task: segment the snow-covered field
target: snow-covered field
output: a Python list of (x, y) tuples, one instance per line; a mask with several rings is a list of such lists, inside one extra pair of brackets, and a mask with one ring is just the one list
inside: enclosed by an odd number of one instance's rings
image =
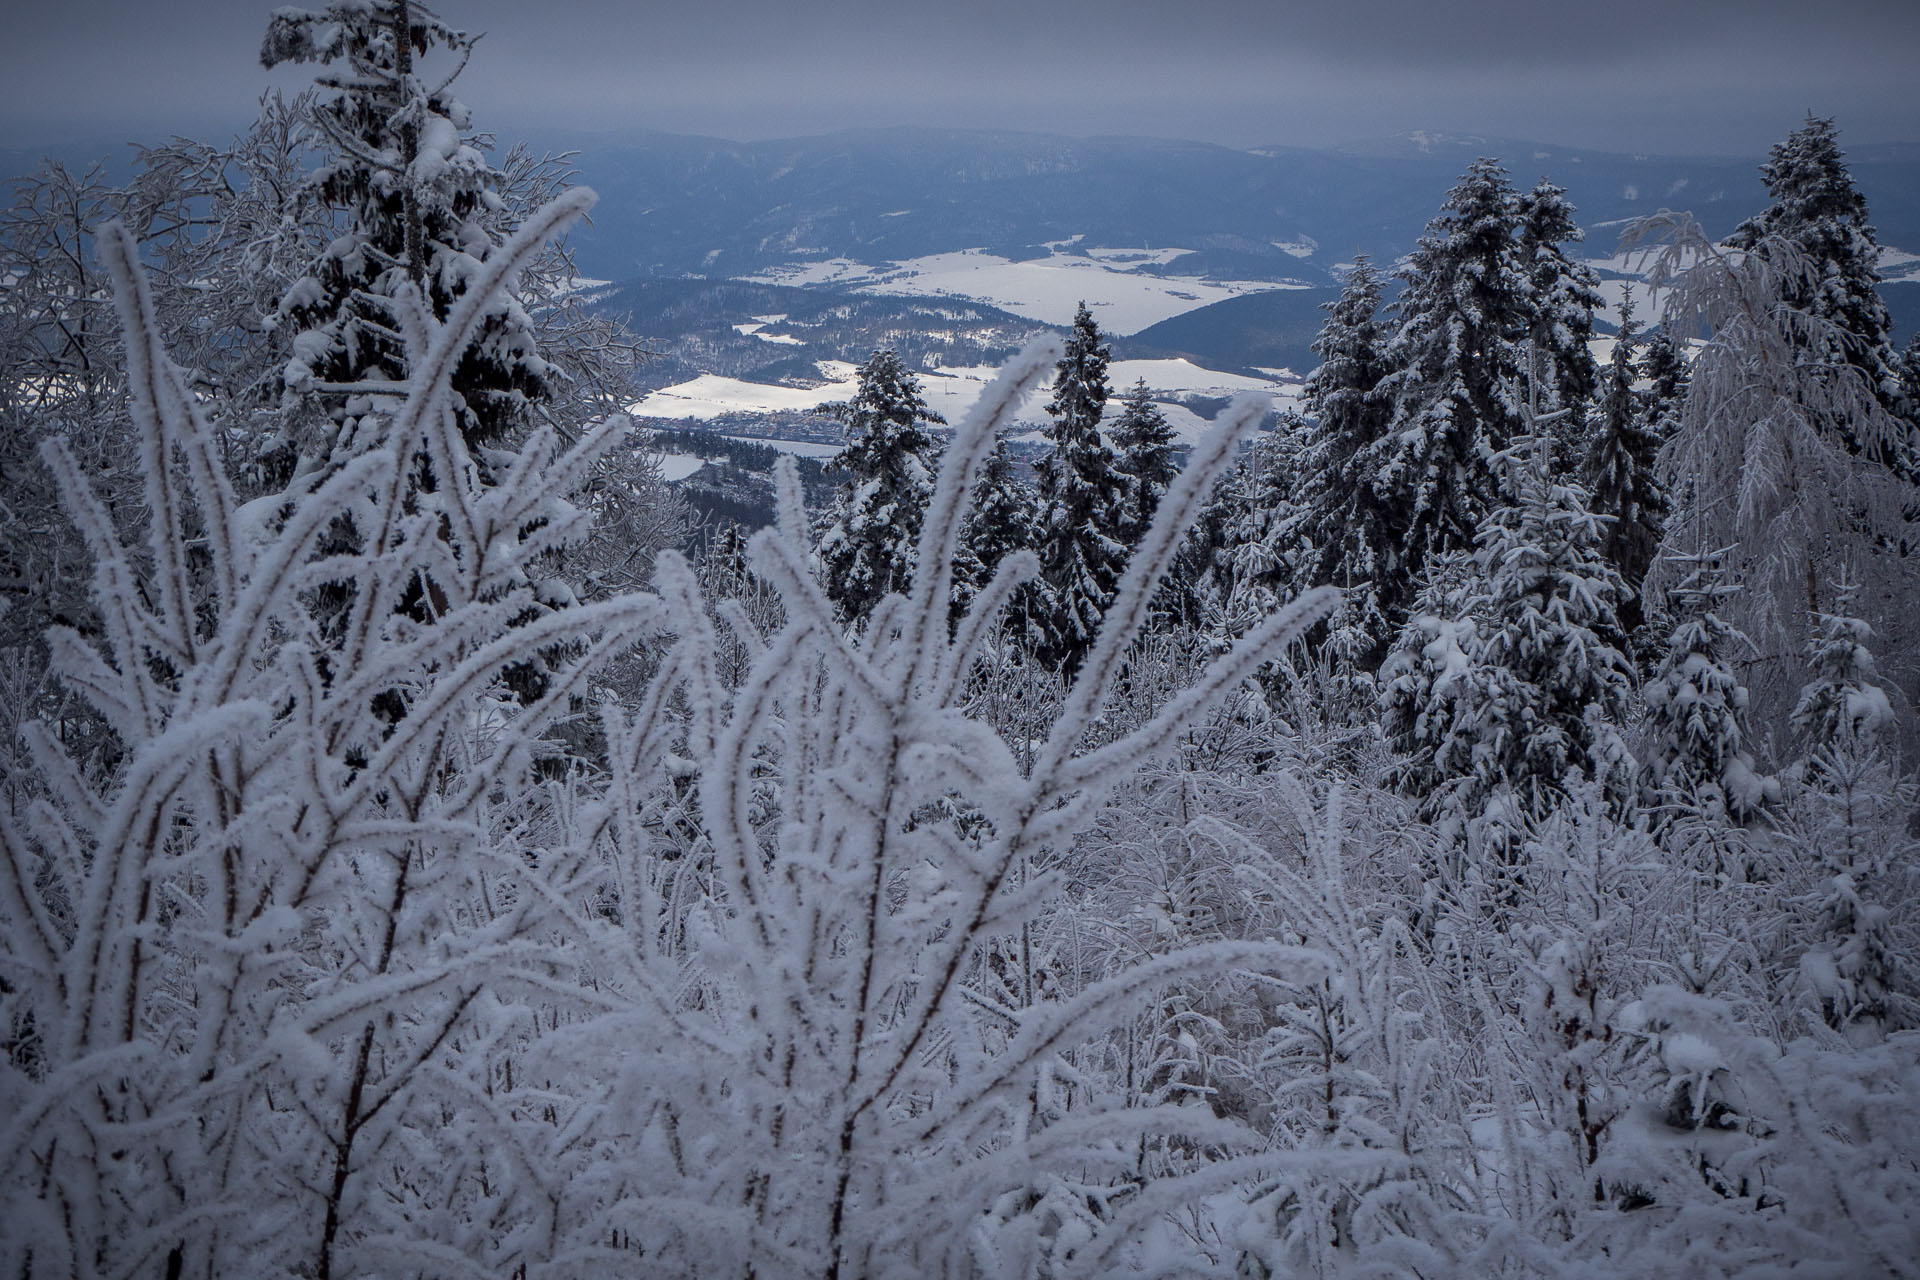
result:
[(1140, 274), (1140, 267), (1167, 263), (1187, 251), (1182, 249), (1095, 249), (1070, 254), (1057, 248), (1047, 257), (1017, 262), (977, 249), (938, 254), (875, 267), (844, 258), (772, 268), (753, 278), (786, 285), (833, 285), (868, 292), (923, 297), (959, 297), (995, 306), (1027, 318), (1051, 324), (1069, 324), (1078, 303), (1084, 300), (1104, 332), (1124, 337), (1192, 309), (1242, 294), (1296, 286), (1250, 281), (1216, 281)]
[[(857, 367), (844, 361), (819, 361), (816, 365), (825, 383), (808, 389), (707, 375), (654, 392), (629, 407), (636, 416), (682, 420), (712, 420), (726, 415), (807, 411), (826, 403), (850, 399), (857, 388)], [(1261, 378), (1210, 370), (1184, 359), (1113, 361), (1108, 370), (1114, 393), (1109, 412), (1117, 412), (1120, 395), (1143, 378), (1183, 441), (1198, 440), (1207, 422), (1184, 406), (1168, 402), (1174, 396), (1226, 397), (1245, 392), (1263, 392), (1273, 396), (1277, 407), (1289, 407), (1297, 401), (1301, 384), (1281, 377)], [(987, 368), (957, 367), (917, 371), (928, 405), (951, 424), (960, 421), (998, 371)], [(1022, 422), (1043, 423), (1045, 392), (1032, 395), (1017, 416)], [(833, 447), (755, 438), (756, 442), (800, 452), (837, 452)]]
[(661, 477), (669, 483), (683, 480), (694, 474), (705, 465), (706, 459), (685, 455), (668, 453), (660, 455)]

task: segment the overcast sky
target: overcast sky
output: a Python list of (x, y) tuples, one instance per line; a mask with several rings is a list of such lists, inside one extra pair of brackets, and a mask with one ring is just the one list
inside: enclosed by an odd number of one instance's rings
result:
[[(791, 136), (865, 125), (921, 124), (1198, 138), (1234, 145), (1324, 145), (1416, 129), (1482, 133), (1612, 150), (1759, 153), (1811, 111), (1837, 117), (1846, 143), (1920, 140), (1920, 0), (1469, 0), (1349, 0), (1339, 3), (1288, 0), (689, 0), (448, 0), (435, 8), (451, 24), (486, 33), (460, 86), (479, 126), (509, 140), (524, 129), (549, 137), (647, 128), (745, 139)], [(262, 88), (304, 84), (311, 69), (260, 70), (257, 44), (273, 4), (259, 0), (11, 0), (0, 19), (0, 145), (227, 131), (245, 119)]]

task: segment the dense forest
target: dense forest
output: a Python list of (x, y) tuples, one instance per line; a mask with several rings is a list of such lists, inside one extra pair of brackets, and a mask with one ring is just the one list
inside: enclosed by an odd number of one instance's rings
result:
[[(315, 83), (225, 148), (184, 141), (147, 151), (127, 184), (46, 165), (0, 214), (0, 1031), (0, 1272), (36, 1276), (1825, 1276), (1920, 1275), (1920, 723), (1920, 340), (1896, 350), (1876, 284), (1878, 244), (1830, 120), (1809, 116), (1761, 170), (1770, 201), (1719, 241), (1678, 213), (1633, 228), (1648, 286), (1605, 342), (1567, 191), (1473, 162), (1400, 266), (1353, 265), (1323, 320), (1300, 413), (1240, 397), (1184, 448), (1144, 385), (1113, 387), (1108, 343), (1089, 311), (1017, 353), (962, 421), (942, 423), (898, 349), (873, 351), (838, 416), (848, 444), (812, 486), (783, 458), (770, 528), (716, 527), (689, 557), (690, 508), (628, 434), (639, 338), (583, 302), (561, 236), (593, 203), (556, 161), (493, 146), (449, 87), (473, 39), (408, 0), (343, 0), (272, 14), (262, 61), (313, 65)], [(1020, 405), (1041, 394), (1049, 447), (1031, 468), (1008, 446)]]

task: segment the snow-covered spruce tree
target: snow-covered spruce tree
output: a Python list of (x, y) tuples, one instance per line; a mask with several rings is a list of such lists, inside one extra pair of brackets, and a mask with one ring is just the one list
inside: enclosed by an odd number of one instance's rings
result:
[[(549, 433), (531, 439), (494, 488), (474, 485), (450, 378), (509, 276), (588, 199), (577, 194), (542, 214), (490, 259), (444, 325), (407, 289), (394, 295), (413, 379), (376, 400), (367, 447), (329, 479), (239, 504), (222, 465), (226, 432), (158, 346), (153, 305), (130, 239), (111, 227), (100, 241), (125, 328), (129, 398), (141, 448), (145, 528), (124, 538), (64, 444), (44, 451), (93, 558), (99, 641), (57, 628), (49, 637), (59, 678), (97, 707), (123, 748), (120, 767), (89, 775), (49, 726), (29, 726), (42, 801), (0, 826), (6, 1021), (18, 1033), (0, 1075), (6, 1124), (0, 1265), (10, 1274), (338, 1275), (525, 1266), (544, 1248), (557, 1211), (530, 1169), (556, 1133), (509, 1064), (543, 990), (572, 980), (525, 848), (532, 752), (595, 665), (660, 623), (658, 602), (628, 599), (511, 626), (525, 599), (524, 566), (584, 527), (563, 497), (626, 424), (610, 422), (564, 453)], [(579, 654), (530, 705), (509, 694), (501, 672), (565, 632)], [(304, 597), (319, 575), (350, 574), (361, 588), (336, 635), (322, 636)], [(422, 628), (394, 606), (426, 574), (437, 584), (437, 625)], [(351, 509), (362, 544), (316, 566), (313, 557), (331, 522)], [(391, 689), (407, 703), (398, 723), (376, 715), (373, 695)], [(447, 482), (423, 493), (412, 482), (420, 453)], [(338, 659), (332, 682), (316, 666), (323, 650)]]
[(1176, 433), (1155, 403), (1143, 377), (1122, 397), (1122, 408), (1109, 433), (1116, 455), (1118, 469), (1126, 479), (1126, 497), (1116, 525), (1118, 537), (1129, 549), (1144, 536), (1160, 500), (1178, 470)]
[[(1265, 406), (1242, 401), (1197, 448), (1134, 557), (1071, 688), (1025, 770), (1008, 744), (959, 706), (969, 674), (998, 632), (997, 614), (1036, 561), (1015, 553), (955, 628), (948, 603), (967, 502), (996, 432), (1059, 354), (1050, 339), (1027, 351), (985, 394), (951, 441), (924, 523), (909, 594), (883, 598), (862, 632), (848, 636), (809, 572), (796, 470), (783, 465), (779, 527), (754, 535), (752, 570), (781, 594), (787, 621), (777, 634), (752, 639), (757, 656), (731, 699), (713, 680), (713, 637), (694, 608), (650, 698), (632, 713), (609, 711), (613, 793), (580, 823), (617, 875), (617, 911), (578, 909), (573, 923), (599, 1015), (560, 1029), (580, 1087), (595, 1090), (570, 1135), (582, 1167), (567, 1180), (568, 1196), (599, 1207), (593, 1256), (679, 1274), (1015, 1275), (1046, 1265), (1098, 1272), (1168, 1205), (1272, 1168), (1248, 1131), (1190, 1108), (1093, 1109), (1052, 1119), (1036, 1098), (1063, 1051), (1132, 1016), (1143, 999), (1190, 974), (1287, 964), (1297, 953), (1269, 942), (1224, 943), (1143, 959), (1072, 995), (1040, 992), (1028, 1008), (1006, 1009), (973, 984), (980, 957), (1046, 905), (1062, 886), (1037, 855), (1065, 844), (1129, 770), (1160, 752), (1330, 604), (1332, 592), (1313, 593), (1271, 617), (1146, 724), (1088, 753), (1088, 734), (1150, 616), (1152, 596), (1205, 495)], [(1060, 1180), (1081, 1185), (1134, 1173), (1137, 1137), (1165, 1131), (1223, 1157), (1181, 1182), (1150, 1184), (1111, 1206), (1095, 1237), (1055, 1236), (1050, 1264), (1020, 1254), (1036, 1237), (994, 1207)], [(638, 797), (684, 760), (698, 777), (712, 894), (666, 931)], [(980, 820), (968, 828), (910, 818), (943, 797), (974, 807)]]
[(832, 407), (847, 429), (847, 443), (830, 468), (846, 475), (825, 518), (816, 553), (823, 587), (849, 623), (862, 624), (884, 596), (900, 592), (911, 578), (921, 522), (933, 489), (938, 442), (928, 427), (945, 421), (925, 404), (919, 381), (893, 349), (880, 349), (859, 367), (856, 393), (848, 403)]
[(998, 438), (984, 465), (971, 501), (963, 543), (962, 561), (956, 566), (955, 603), (962, 612), (988, 584), (1006, 558), (1016, 552), (1034, 547), (1035, 518), (1033, 489), (1020, 480), (1013, 456), (1004, 437)]
[[(1803, 689), (1792, 719), (1802, 749), (1782, 835), (1816, 878), (1804, 904), (1812, 933), (1799, 967), (1828, 1025), (1856, 1036), (1875, 1037), (1887, 1029), (1914, 1026), (1920, 1008), (1920, 977), (1910, 962), (1920, 921), (1911, 908), (1915, 843), (1907, 831), (1917, 803), (1915, 781), (1902, 773), (1890, 750), (1894, 717), (1868, 645), (1872, 633), (1863, 621), (1840, 612), (1820, 615), (1809, 658), (1814, 677)], [(1851, 584), (1842, 583), (1838, 592), (1842, 610), (1849, 601)]]
[(1618, 608), (1622, 628), (1637, 647), (1645, 640), (1639, 633), (1646, 616), (1641, 594), (1664, 534), (1669, 502), (1658, 473), (1657, 460), (1662, 438), (1647, 420), (1651, 406), (1637, 389), (1639, 342), (1630, 293), (1622, 303), (1617, 340), (1605, 376), (1582, 470), (1593, 513), (1606, 521), (1603, 552), (1619, 575), (1628, 594)]
[(1814, 678), (1803, 687), (1790, 721), (1802, 744), (1805, 759), (1812, 764), (1825, 751), (1856, 746), (1870, 750), (1890, 738), (1894, 717), (1885, 689), (1881, 686), (1874, 658), (1868, 646), (1873, 637), (1872, 627), (1849, 613), (1856, 587), (1843, 581), (1838, 587), (1836, 612), (1816, 614), (1816, 628), (1809, 644), (1809, 666)]
[[(1625, 589), (1601, 551), (1604, 532), (1579, 485), (1549, 476), (1549, 441), (1531, 436), (1497, 458), (1510, 474), (1515, 502), (1491, 514), (1460, 595), (1454, 628), (1438, 622), (1410, 624), (1385, 671), (1388, 731), (1411, 757), (1405, 782), (1427, 795), (1429, 808), (1446, 797), (1463, 815), (1478, 815), (1495, 793), (1511, 797), (1524, 821), (1540, 822), (1561, 803), (1570, 771), (1597, 782), (1617, 813), (1631, 800), (1633, 765), (1621, 737), (1631, 673), (1623, 654), (1616, 609)], [(1430, 648), (1449, 633), (1464, 639), (1458, 657), (1442, 660), (1436, 676), (1422, 677)]]
[(1346, 593), (1334, 622), (1337, 659), (1360, 674), (1376, 671), (1406, 610), (1410, 585), (1403, 567), (1405, 528), (1394, 520), (1394, 509), (1374, 487), (1383, 453), (1392, 447), (1386, 439), (1393, 406), (1377, 389), (1387, 370), (1384, 333), (1379, 319), (1380, 279), (1363, 253), (1346, 277), (1340, 298), (1323, 306), (1328, 314), (1313, 348), (1322, 361), (1304, 385), (1303, 408), (1313, 426), (1299, 466), (1299, 538), (1311, 548), (1303, 569), (1306, 583), (1342, 585)]
[(1391, 526), (1403, 531), (1405, 573), (1417, 575), (1433, 556), (1472, 548), (1488, 513), (1502, 504), (1501, 481), (1492, 460), (1525, 431), (1515, 390), (1529, 380), (1520, 344), (1532, 331), (1537, 313), (1529, 264), (1520, 254), (1518, 200), (1504, 170), (1492, 159), (1476, 160), (1464, 174), (1398, 274), (1405, 284), (1395, 307), (1399, 320), (1386, 357), (1391, 368), (1376, 389), (1394, 405), (1390, 428), (1373, 451), (1371, 486), (1387, 509)]
[(1778, 794), (1778, 782), (1758, 773), (1747, 745), (1746, 711), (1749, 697), (1734, 669), (1734, 650), (1745, 638), (1718, 615), (1721, 603), (1740, 589), (1725, 582), (1720, 553), (1697, 553), (1679, 558), (1685, 576), (1667, 594), (1667, 609), (1674, 623), (1663, 659), (1643, 690), (1646, 707), (1641, 773), (1642, 805), (1665, 816), (1655, 818), (1659, 825), (1675, 817), (1696, 816), (1714, 824), (1749, 822)]
[(1538, 413), (1562, 413), (1553, 423), (1557, 458), (1564, 463), (1576, 463), (1587, 447), (1590, 414), (1601, 380), (1590, 347), (1595, 311), (1604, 305), (1593, 269), (1570, 259), (1563, 246), (1584, 238), (1563, 189), (1543, 179), (1516, 200), (1518, 250), (1530, 291), (1530, 324), (1528, 332)]
[(1764, 258), (1780, 256), (1781, 243), (1804, 260), (1782, 275), (1778, 302), (1820, 323), (1798, 335), (1796, 359), (1813, 366), (1844, 364), (1856, 369), (1877, 403), (1901, 428), (1895, 432), (1858, 434), (1844, 417), (1826, 424), (1849, 453), (1863, 452), (1909, 483), (1920, 483), (1920, 407), (1908, 402), (1900, 382), (1899, 357), (1890, 344), (1891, 320), (1877, 288), (1880, 250), (1864, 198), (1855, 186), (1838, 143), (1834, 120), (1809, 115), (1804, 125), (1775, 147), (1760, 171), (1773, 204), (1736, 228), (1726, 244)]
[[(415, 62), (438, 46), (463, 62), (474, 42), (413, 0), (358, 0), (315, 11), (280, 9), (270, 19), (260, 58), (267, 68), (291, 62), (321, 64), (310, 120), (332, 159), (309, 179), (324, 204), (340, 212), (345, 227), (281, 300), (282, 315), (299, 333), (286, 369), (290, 433), (260, 442), (277, 463), (277, 482), (354, 456), (368, 388), (408, 378), (407, 345), (390, 301), (409, 285), (423, 294), (434, 317), (445, 320), (507, 233), (501, 174), (485, 160), (484, 141), (471, 135), (468, 109), (449, 93), (451, 80), (431, 85)], [(493, 470), (485, 448), (504, 444), (523, 423), (526, 403), (547, 394), (548, 367), (539, 354), (527, 313), (510, 295), (492, 297), (478, 337), (463, 353), (453, 379), (462, 434), (484, 476)], [(300, 432), (299, 402), (311, 396), (322, 411), (319, 439)]]
[(1043, 662), (1073, 672), (1090, 648), (1129, 555), (1119, 529), (1128, 487), (1100, 424), (1110, 392), (1107, 370), (1110, 352), (1084, 302), (1077, 310), (1066, 348), (1057, 365), (1047, 413), (1053, 451), (1036, 467), (1042, 511), (1035, 538), (1040, 558), (1040, 579), (1028, 594), (1027, 610), (1032, 650)]
[[(1782, 238), (1769, 238), (1767, 251), (1730, 252), (1712, 244), (1691, 219), (1678, 215), (1656, 225), (1668, 238), (1653, 271), (1653, 285), (1664, 290), (1662, 329), (1673, 335), (1702, 331), (1676, 431), (1662, 449), (1661, 466), (1676, 508), (1668, 523), (1668, 546), (1724, 548), (1725, 569), (1742, 588), (1729, 602), (1727, 620), (1754, 639), (1759, 655), (1747, 679), (1759, 725), (1782, 736), (1804, 674), (1800, 664), (1813, 616), (1832, 605), (1824, 590), (1845, 571), (1858, 579), (1860, 612), (1900, 662), (1895, 679), (1911, 679), (1916, 632), (1911, 600), (1920, 597), (1920, 561), (1908, 554), (1920, 508), (1914, 487), (1875, 458), (1898, 454), (1906, 426), (1886, 413), (1864, 373), (1844, 360), (1813, 361), (1808, 354), (1843, 347), (1848, 340), (1834, 322), (1786, 301), (1816, 287), (1819, 263)], [(1650, 574), (1652, 596), (1671, 586), (1674, 559), (1665, 557)]]
[(1304, 548), (1297, 533), (1301, 512), (1296, 499), (1301, 477), (1301, 453), (1307, 425), (1295, 415), (1283, 413), (1279, 428), (1253, 443), (1214, 505), (1218, 533), (1212, 554), (1214, 574), (1222, 586), (1220, 616), (1213, 621), (1222, 638), (1228, 639), (1241, 634), (1292, 593), (1302, 574), (1298, 556)]

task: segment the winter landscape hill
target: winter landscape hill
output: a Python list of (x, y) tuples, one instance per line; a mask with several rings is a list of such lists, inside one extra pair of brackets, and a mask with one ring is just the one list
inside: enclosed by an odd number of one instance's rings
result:
[[(880, 310), (894, 309), (893, 340), (981, 364), (1009, 350), (1021, 318), (1038, 325), (1063, 326), (1080, 299), (1130, 355), (1184, 355), (1221, 370), (1310, 369), (1310, 345), (1344, 270), (1360, 252), (1389, 267), (1408, 253), (1455, 178), (1476, 155), (1498, 156), (1521, 187), (1546, 177), (1566, 189), (1586, 237), (1577, 250), (1599, 269), (1612, 302), (1640, 264), (1619, 253), (1621, 236), (1634, 220), (1667, 209), (1690, 211), (1710, 234), (1723, 235), (1765, 202), (1755, 157), (1633, 156), (1503, 138), (1416, 133), (1319, 150), (1276, 146), (1242, 150), (1199, 142), (897, 128), (750, 144), (660, 133), (572, 141), (581, 178), (602, 196), (592, 223), (571, 238), (583, 275), (623, 283), (604, 297), (668, 354), (654, 374), (671, 378), (685, 370), (684, 326), (702, 325), (732, 349), (706, 371), (784, 376), (771, 352), (723, 334), (761, 314), (827, 312), (864, 298), (836, 329), (829, 315), (810, 349), (782, 352), (801, 377), (808, 358), (861, 359)], [(1860, 147), (1848, 157), (1883, 244), (1883, 288), (1900, 342), (1920, 318), (1920, 152), (1908, 144)], [(992, 333), (959, 334), (929, 299), (1002, 312)], [(681, 282), (742, 281), (807, 291), (758, 294)]]
[[(291, 85), (232, 146), (175, 139), (127, 170), (39, 169), (0, 209), (0, 1276), (1106, 1280), (1839, 1280), (1920, 1274), (1920, 352), (1888, 319), (1920, 296), (1920, 150), (1841, 146), (1837, 120), (1809, 114), (1764, 160), (1629, 156), (1429, 132), (1325, 150), (902, 129), (747, 144), (653, 134), (584, 144), (573, 188), (455, 77), (498, 56), (509, 88), (611, 102), (686, 17), (698, 121), (744, 80), (804, 103), (832, 85), (822, 42), (860, 43), (841, 6), (684, 7), (546, 6), (513, 44), (477, 38), (416, 0), (335, 0), (237, 31), (239, 72)], [(1238, 48), (1263, 12), (1094, 0), (1057, 40), (943, 5), (942, 73), (1015, 30), (1037, 57), (1137, 96), (1188, 34)], [(1525, 128), (1556, 126), (1524, 79), (1574, 34), (1459, 5), (1408, 37), (1473, 45), (1444, 66), (1458, 95), (1510, 80)], [(84, 38), (15, 16), (0, 37), (95, 94), (134, 23), (99, 4)], [(1751, 45), (1687, 44), (1659, 14), (1686, 85), (1752, 78)], [(1655, 268), (1616, 247), (1621, 227), (1661, 207), (1691, 208)], [(1349, 79), (1392, 92), (1408, 62), (1369, 38)], [(1611, 71), (1642, 68), (1643, 25), (1613, 6)], [(156, 34), (142, 107), (193, 74)], [(760, 70), (741, 45), (806, 23)], [(537, 33), (568, 41), (561, 72), (522, 47)]]

